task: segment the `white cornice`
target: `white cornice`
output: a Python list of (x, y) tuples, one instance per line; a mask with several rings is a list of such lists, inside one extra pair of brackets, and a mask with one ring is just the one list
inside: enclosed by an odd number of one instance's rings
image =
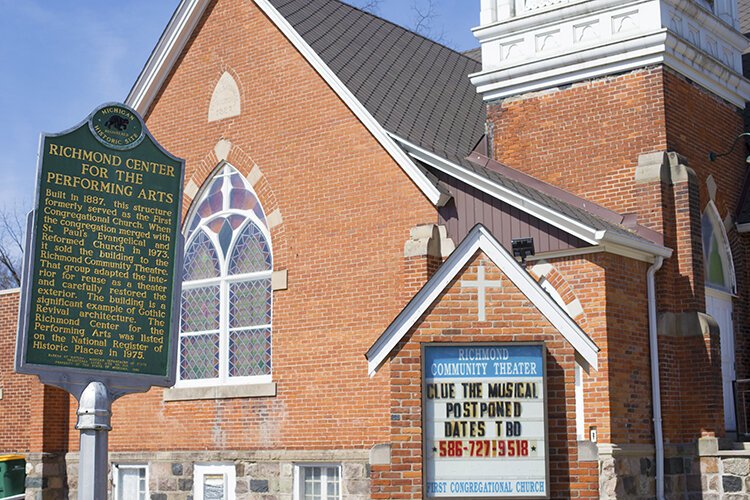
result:
[(619, 46), (608, 45), (579, 50), (553, 57), (544, 58), (522, 63), (509, 64), (505, 67), (492, 69), (469, 75), (472, 82), (477, 88), (477, 92), (482, 94), (485, 102), (514, 95), (546, 89), (631, 70), (663, 62), (663, 55), (667, 33), (663, 31), (649, 36), (622, 40)]
[[(266, 0), (253, 0), (266, 15), (286, 37), (375, 138), (433, 205), (442, 207), (450, 197), (438, 189), (419, 169), (404, 152), (388, 135), (381, 125), (296, 31), (286, 19)], [(125, 102), (145, 116), (197, 26), (210, 0), (182, 0), (126, 101)]]
[(569, 20), (577, 20), (596, 12), (604, 11), (615, 8), (626, 7), (644, 2), (641, 0), (623, 1), (619, 0), (579, 0), (575, 2), (564, 3), (545, 9), (535, 10), (523, 13), (519, 15), (490, 24), (476, 27), (472, 29), (473, 34), (481, 41), (495, 39), (506, 36), (509, 31), (518, 34), (528, 31), (551, 26), (559, 23), (561, 16), (560, 11), (564, 9), (564, 17)]
[(620, 73), (657, 64), (664, 64), (742, 109), (750, 97), (750, 83), (742, 75), (741, 55), (749, 43), (734, 27), (689, 0), (638, 0), (622, 2), (615, 0), (589, 0), (561, 4), (549, 9), (534, 11), (474, 29), (482, 47), (483, 71), (469, 76), (485, 100), (493, 100)]
[(673, 254), (671, 249), (641, 239), (627, 238), (612, 231), (593, 228), (509, 189), (504, 186), (421, 148), (391, 133), (393, 138), (403, 146), (414, 158), (443, 172), (532, 216), (564, 231), (589, 244), (601, 247), (604, 251), (646, 262), (653, 262), (656, 255), (667, 258)]
[(466, 237), (448, 258), (376, 341), (366, 354), (370, 376), (374, 376), (378, 369), (392, 351), (440, 295), (447, 288), (477, 251), (481, 250), (530, 301), (564, 337), (581, 357), (596, 371), (598, 364), (598, 348), (594, 342), (518, 263), (499, 243), (483, 225), (477, 225)]

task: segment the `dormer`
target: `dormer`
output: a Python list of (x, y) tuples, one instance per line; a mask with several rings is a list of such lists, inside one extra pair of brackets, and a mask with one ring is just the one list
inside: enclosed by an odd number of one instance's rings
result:
[(481, 0), (480, 26), (473, 30), (481, 45), (483, 70), (469, 77), (486, 101), (567, 85), (590, 79), (617, 74), (647, 66), (664, 64), (742, 109), (750, 99), (750, 83), (742, 77), (741, 54), (748, 45), (747, 39), (739, 32), (736, 0), (581, 0)]

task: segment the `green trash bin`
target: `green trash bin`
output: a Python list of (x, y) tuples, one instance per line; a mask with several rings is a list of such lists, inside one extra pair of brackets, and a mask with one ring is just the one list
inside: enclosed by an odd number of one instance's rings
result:
[(25, 479), (26, 475), (25, 468), (25, 457), (21, 455), (0, 455), (0, 500), (8, 498), (12, 498), (25, 494)]

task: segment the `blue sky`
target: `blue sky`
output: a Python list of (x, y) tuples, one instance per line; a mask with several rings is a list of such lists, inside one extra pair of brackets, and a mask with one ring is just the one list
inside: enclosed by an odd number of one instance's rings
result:
[[(2, 123), (0, 130), (0, 208), (17, 208), (25, 212), (32, 208), (39, 136), (41, 132), (59, 132), (76, 124), (100, 103), (124, 100), (180, 0), (129, 0), (120, 2), (87, 0), (0, 0), (0, 59), (3, 69), (0, 79), (0, 108)], [(479, 0), (433, 0), (435, 16), (430, 21), (431, 32), (440, 37), (442, 42), (460, 51), (478, 46), (469, 29), (479, 23)], [(417, 22), (413, 2), (424, 11), (430, 0), (380, 0), (375, 13), (409, 28)], [(353, 5), (363, 6), (368, 0), (349, 0)]]

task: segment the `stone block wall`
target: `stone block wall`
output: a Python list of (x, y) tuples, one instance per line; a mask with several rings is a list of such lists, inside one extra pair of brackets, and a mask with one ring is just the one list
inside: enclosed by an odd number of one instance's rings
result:
[(601, 446), (600, 450), (599, 473), (599, 499), (639, 499), (653, 497), (655, 493), (655, 482), (656, 470), (653, 449), (648, 450), (649, 447), (629, 447), (625, 450), (614, 450), (609, 446)]
[[(341, 489), (343, 497), (349, 500), (369, 500), (370, 486), (368, 452), (353, 450), (334, 450), (328, 451), (219, 452), (146, 452), (110, 453), (110, 464), (147, 464), (150, 500), (192, 500), (194, 493), (194, 464), (234, 464), (236, 474), (235, 495), (236, 500), (293, 500), (295, 466), (310, 463), (332, 463), (341, 464)], [(67, 473), (70, 479), (70, 498), (76, 498), (79, 454), (70, 452), (67, 456)], [(110, 465), (110, 492), (112, 474)]]
[(61, 453), (27, 453), (26, 458), (26, 500), (64, 500), (69, 498), (65, 455)]
[(722, 451), (716, 456), (702, 457), (700, 461), (700, 469), (703, 476), (701, 487), (702, 498), (691, 491), (691, 498), (701, 498), (705, 500), (717, 500), (721, 499), (736, 500), (750, 498), (750, 450)]

